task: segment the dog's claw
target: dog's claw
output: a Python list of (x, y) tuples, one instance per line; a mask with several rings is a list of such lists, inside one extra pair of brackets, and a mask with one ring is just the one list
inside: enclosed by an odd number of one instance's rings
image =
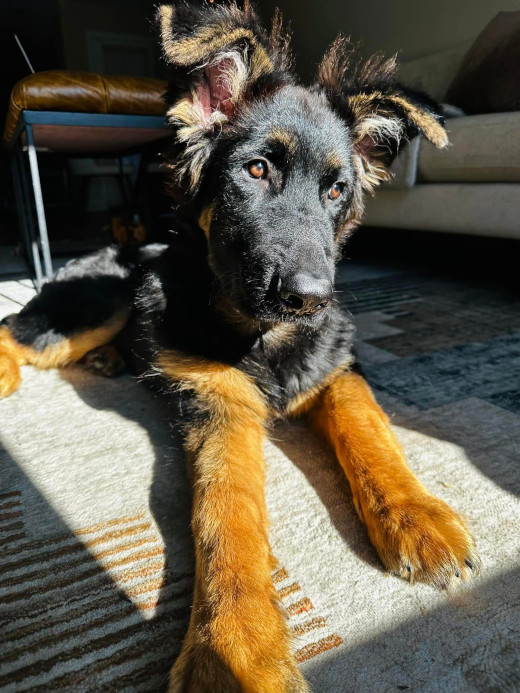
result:
[(370, 536), (386, 566), (389, 570), (412, 582), (428, 582), (441, 589), (447, 589), (454, 578), (466, 580), (478, 573), (479, 560), (470, 534), (463, 518), (441, 500), (426, 494), (421, 498), (415, 498), (396, 510), (385, 515), (385, 522), (367, 522)]

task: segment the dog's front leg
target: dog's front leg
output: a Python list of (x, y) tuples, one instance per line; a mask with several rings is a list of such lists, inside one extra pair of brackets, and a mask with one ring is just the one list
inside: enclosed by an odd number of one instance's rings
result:
[(196, 393), (195, 405), (199, 410), (196, 424), (188, 424), (186, 443), (188, 455), (192, 462), (194, 494), (192, 522), (196, 553), (196, 573), (193, 609), (187, 635), (170, 677), (170, 691), (201, 693), (229, 693), (236, 691), (275, 693), (306, 691), (307, 687), (291, 655), (288, 631), (271, 578), (271, 558), (267, 532), (267, 516), (264, 498), (264, 467), (263, 452), (264, 426), (267, 410), (262, 397), (252, 382), (238, 370), (224, 365), (185, 359), (184, 366), (177, 360), (172, 372)]
[(367, 384), (362, 377), (354, 373), (343, 373), (328, 386), (311, 408), (310, 417), (315, 426), (331, 443), (350, 483), (357, 512), (366, 525), (371, 540), (387, 568), (409, 579), (430, 582), (440, 587), (446, 587), (453, 576), (466, 578), (479, 564), (473, 541), (462, 517), (444, 502), (434, 496), (416, 479), (408, 465), (401, 447), (393, 434), (386, 416), (377, 404)]

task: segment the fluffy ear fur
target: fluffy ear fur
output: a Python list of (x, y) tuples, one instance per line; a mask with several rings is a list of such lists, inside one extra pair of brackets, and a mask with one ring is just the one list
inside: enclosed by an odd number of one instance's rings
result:
[(380, 183), (390, 178), (388, 167), (399, 150), (400, 145), (420, 133), (438, 148), (447, 147), (448, 141), (439, 107), (427, 95), (407, 89), (394, 80), (397, 66), (395, 57), (386, 61), (380, 53), (362, 63), (357, 56), (357, 46), (340, 36), (334, 42), (324, 57), (318, 72), (318, 90), (324, 92), (332, 107), (349, 125), (353, 143), (355, 164), (361, 185), (353, 205), (352, 226), (359, 224), (363, 209), (362, 192), (373, 192)]
[(264, 34), (248, 2), (217, 3), (204, 1), (195, 3), (182, 1), (159, 6), (157, 13), (164, 55), (171, 68), (171, 85), (166, 97), (168, 105), (167, 116), (170, 124), (175, 130), (179, 150), (176, 154), (176, 163), (171, 165), (177, 185), (192, 194), (196, 191), (204, 166), (211, 153), (216, 134), (232, 121), (241, 105), (248, 100), (260, 97), (291, 81), (288, 71), (290, 59), (287, 36), (283, 32), (279, 14), (275, 18), (270, 38)]

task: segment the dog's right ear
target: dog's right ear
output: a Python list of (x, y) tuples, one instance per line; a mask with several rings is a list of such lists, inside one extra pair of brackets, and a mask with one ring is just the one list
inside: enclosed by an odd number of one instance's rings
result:
[(232, 121), (241, 105), (248, 100), (260, 97), (290, 81), (287, 70), (289, 57), (287, 37), (283, 33), (279, 16), (275, 17), (271, 37), (266, 36), (248, 2), (213, 3), (207, 0), (199, 2), (182, 1), (159, 6), (157, 13), (164, 56), (171, 69), (171, 86), (166, 96), (168, 104), (167, 117), (170, 125), (176, 129), (176, 141), (183, 146), (179, 161), (171, 166), (179, 184), (190, 194), (196, 190), (204, 166), (210, 155), (215, 134)]

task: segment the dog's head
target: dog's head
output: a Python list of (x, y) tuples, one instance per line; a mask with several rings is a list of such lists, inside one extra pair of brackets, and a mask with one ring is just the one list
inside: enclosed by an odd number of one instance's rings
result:
[(357, 61), (348, 40), (337, 39), (321, 63), (316, 84), (308, 90), (295, 85), (289, 66), (288, 41), (278, 16), (268, 37), (259, 26), (250, 5), (220, 4), (204, 1), (160, 6), (158, 14), (165, 58), (173, 68), (167, 115), (176, 140), (169, 162), (173, 186), (189, 201), (208, 242), (209, 260), (223, 293), (246, 317), (269, 322), (289, 319), (316, 325), (325, 314), (332, 297), (335, 262), (343, 240), (361, 220), (364, 195), (389, 177), (388, 167), (403, 142), (419, 133), (440, 148), (448, 142), (436, 105), (424, 95), (406, 90), (394, 81), (395, 61), (375, 57), (363, 64)]

